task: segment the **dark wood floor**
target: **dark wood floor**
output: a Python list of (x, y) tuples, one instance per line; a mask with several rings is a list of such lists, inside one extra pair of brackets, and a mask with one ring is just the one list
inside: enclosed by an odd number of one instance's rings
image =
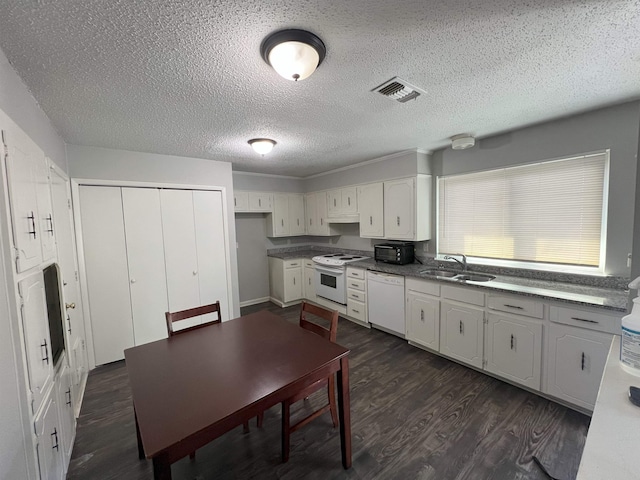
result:
[[(257, 429), (253, 420), (250, 433), (244, 435), (240, 426), (198, 451), (195, 463), (184, 459), (172, 466), (173, 479), (363, 479), (438, 479), (547, 479), (531, 459), (536, 454), (556, 478), (575, 479), (589, 423), (588, 417), (525, 391), (409, 345), (403, 340), (379, 331), (363, 328), (340, 318), (337, 342), (351, 349), (350, 371), (353, 453), (353, 467), (347, 471), (341, 469), (339, 435), (327, 414), (292, 435), (291, 459), (284, 465), (280, 460), (280, 409), (275, 407), (266, 412), (264, 428)], [(138, 460), (131, 396), (124, 361), (94, 369), (90, 374), (77, 430), (77, 435), (67, 479), (152, 479), (152, 470), (150, 461)], [(297, 321), (298, 307), (283, 309), (268, 303), (242, 309), (243, 314), (267, 308), (292, 321)], [(309, 407), (325, 398), (312, 396), (308, 402), (300, 402), (292, 414)]]

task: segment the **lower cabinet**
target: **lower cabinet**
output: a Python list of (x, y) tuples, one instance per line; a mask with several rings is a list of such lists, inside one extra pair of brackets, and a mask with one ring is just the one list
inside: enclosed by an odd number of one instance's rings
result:
[(65, 474), (71, 456), (75, 434), (74, 395), (72, 370), (67, 366), (65, 358), (64, 364), (59, 373), (57, 378), (55, 391), (59, 417), (60, 431), (60, 449), (63, 461), (63, 469)]
[(303, 269), (303, 297), (308, 300), (312, 301), (316, 301), (315, 278), (315, 270), (314, 265), (312, 260), (305, 259)]
[(483, 355), (484, 311), (480, 309), (451, 303), (443, 300), (441, 304), (440, 343), (440, 352), (450, 357), (479, 368), (483, 367)]
[(346, 271), (347, 293), (347, 316), (351, 317), (362, 322), (367, 322), (367, 292), (365, 276), (365, 270), (353, 267), (347, 267)]
[(49, 395), (45, 401), (39, 415), (35, 419), (34, 423), (36, 438), (36, 448), (38, 465), (40, 472), (40, 480), (58, 480), (63, 478), (63, 453), (62, 436), (56, 402), (55, 395)]
[(539, 391), (541, 379), (542, 321), (531, 320), (489, 313), (487, 317), (485, 355), (485, 369), (490, 372)]
[(405, 337), (410, 341), (433, 350), (438, 351), (440, 346), (440, 298), (439, 300), (440, 287), (437, 283), (420, 281), (408, 278), (405, 283), (406, 293), (406, 307), (405, 311), (406, 321), (406, 328)]
[(271, 298), (283, 305), (298, 301), (303, 298), (303, 259), (293, 259), (285, 260), (269, 256), (270, 294)]
[(612, 335), (608, 333), (593, 331), (567, 325), (563, 325), (551, 322), (548, 331), (547, 340), (548, 344), (547, 359), (547, 384), (543, 392), (589, 410), (593, 410), (604, 369), (612, 340)]

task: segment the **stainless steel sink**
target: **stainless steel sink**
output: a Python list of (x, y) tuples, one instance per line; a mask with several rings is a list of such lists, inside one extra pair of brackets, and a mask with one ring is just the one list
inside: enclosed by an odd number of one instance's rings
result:
[(472, 274), (466, 273), (468, 274), (460, 274), (455, 276), (452, 280), (461, 281), (486, 282), (495, 279), (496, 277), (492, 275), (484, 274), (478, 274), (476, 273)]
[(459, 272), (446, 270), (442, 269), (429, 269), (418, 272), (420, 273), (420, 274), (439, 277), (443, 277), (450, 278), (454, 277), (459, 274)]

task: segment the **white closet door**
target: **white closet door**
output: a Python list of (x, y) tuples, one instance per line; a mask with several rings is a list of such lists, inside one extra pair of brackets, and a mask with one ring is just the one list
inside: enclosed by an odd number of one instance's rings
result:
[[(199, 272), (199, 286), (200, 300), (203, 305), (220, 301), (222, 319), (227, 321), (230, 317), (230, 307), (228, 298), (226, 260), (226, 248), (223, 219), (222, 195), (221, 191), (193, 191), (193, 199), (198, 266)], [(208, 320), (205, 315), (202, 320)]]
[(160, 193), (159, 189), (143, 188), (122, 188), (122, 200), (123, 204), (130, 291), (132, 308), (134, 341), (137, 346), (167, 337), (165, 314), (168, 308), (161, 211), (160, 206)]
[[(201, 305), (199, 292), (198, 267), (192, 191), (188, 190), (179, 190), (165, 189), (160, 191), (167, 283), (167, 287), (169, 311), (173, 312), (196, 307)], [(180, 322), (180, 328), (201, 323), (201, 318)]]
[(129, 287), (129, 281), (121, 193), (120, 187), (81, 186), (79, 190), (80, 194), (80, 207), (85, 260), (95, 362), (98, 365), (124, 359), (124, 349), (134, 346), (133, 328)]

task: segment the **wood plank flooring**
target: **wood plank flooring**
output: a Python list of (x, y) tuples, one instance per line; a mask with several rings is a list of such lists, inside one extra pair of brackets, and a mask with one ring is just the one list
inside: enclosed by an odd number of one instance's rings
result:
[[(195, 463), (186, 458), (172, 465), (173, 479), (279, 479), (358, 480), (417, 479), (422, 480), (547, 479), (531, 459), (535, 454), (556, 478), (569, 480), (575, 478), (588, 429), (589, 417), (410, 345), (404, 340), (376, 330), (368, 330), (340, 318), (337, 342), (351, 349), (350, 372), (353, 451), (353, 467), (347, 471), (341, 469), (339, 431), (333, 428), (328, 413), (291, 435), (291, 459), (284, 465), (280, 460), (280, 407), (275, 407), (266, 412), (264, 427), (259, 429), (251, 421), (251, 432), (243, 434), (241, 426), (199, 450)], [(90, 374), (77, 430), (77, 434), (67, 479), (109, 479), (132, 480), (152, 478), (151, 462), (138, 460), (131, 396), (124, 361), (94, 369)], [(266, 308), (293, 322), (297, 321), (299, 307), (280, 308), (269, 303), (243, 308), (243, 314)], [(307, 401), (299, 402), (292, 410), (293, 417), (325, 399), (319, 391)]]

